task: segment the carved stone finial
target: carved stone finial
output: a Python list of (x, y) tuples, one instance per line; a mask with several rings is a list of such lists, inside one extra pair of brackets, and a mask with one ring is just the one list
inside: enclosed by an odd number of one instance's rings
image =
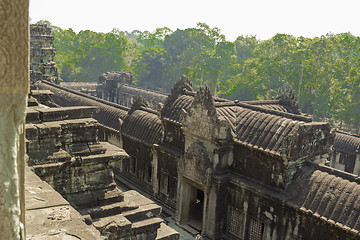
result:
[(142, 107), (149, 108), (147, 101), (142, 97), (140, 96), (136, 98), (135, 99), (129, 112), (128, 111), (128, 115), (132, 114), (135, 111), (141, 108)]
[(188, 91), (193, 91), (192, 84), (192, 83), (189, 79), (189, 78), (184, 75), (174, 84), (174, 85), (171, 92), (172, 95), (177, 94), (182, 94), (185, 90)]
[(200, 98), (204, 99), (205, 101), (205, 99), (210, 102), (213, 102), (213, 98), (209, 87), (208, 87), (206, 83), (203, 85), (202, 85), (196, 95), (195, 99)]
[(214, 101), (211, 92), (210, 88), (206, 85), (208, 84), (204, 84), (204, 85), (200, 87), (200, 88), (197, 92), (195, 98), (194, 96), (194, 100), (193, 104), (197, 104), (199, 103), (203, 105), (208, 109), (209, 113), (216, 114), (216, 110), (214, 106)]
[(297, 100), (297, 98), (295, 92), (291, 86), (286, 82), (285, 82), (283, 86), (278, 89), (278, 92), (276, 97), (274, 98), (280, 100), (280, 103), (282, 103), (286, 105), (291, 108), (292, 113), (296, 114), (300, 114), (299, 104)]

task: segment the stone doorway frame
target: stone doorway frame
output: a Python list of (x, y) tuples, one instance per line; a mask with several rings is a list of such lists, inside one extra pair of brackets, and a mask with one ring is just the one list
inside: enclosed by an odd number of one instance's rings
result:
[(201, 220), (201, 231), (204, 231), (206, 228), (206, 212), (208, 201), (208, 197), (207, 188), (198, 183), (195, 182), (190, 179), (183, 176), (179, 176), (178, 181), (178, 190), (179, 188), (178, 196), (176, 214), (176, 218), (177, 222), (181, 225), (188, 225), (190, 220), (190, 213), (192, 201), (196, 200), (198, 189), (204, 193), (203, 206)]

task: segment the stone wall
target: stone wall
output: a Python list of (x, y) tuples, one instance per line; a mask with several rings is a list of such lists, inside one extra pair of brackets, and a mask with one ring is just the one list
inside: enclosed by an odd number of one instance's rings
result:
[(24, 239), (25, 208), (24, 207), (24, 157), (25, 153), (24, 142), (24, 130), (25, 110), (29, 85), (29, 19), (28, 15), (29, 1), (11, 0), (0, 0), (0, 21), (1, 23), (0, 34), (0, 100), (1, 104), (0, 109), (0, 190), (0, 230), (2, 239)]

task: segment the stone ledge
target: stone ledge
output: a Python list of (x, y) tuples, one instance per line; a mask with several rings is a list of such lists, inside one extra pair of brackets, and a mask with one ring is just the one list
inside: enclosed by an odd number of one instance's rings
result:
[(98, 109), (97, 107), (81, 106), (79, 107), (73, 107), (51, 108), (36, 108), (37, 111), (39, 111), (40, 118), (42, 122), (56, 121), (70, 119), (92, 118), (96, 113), (97, 113)]
[(144, 205), (139, 207), (139, 208), (129, 211), (123, 213), (123, 214), (126, 218), (132, 222), (135, 222), (150, 218), (154, 216), (157, 216), (161, 214), (161, 208), (159, 205), (155, 204), (147, 204), (149, 205)]
[(172, 228), (168, 226), (164, 223), (162, 223), (161, 222), (160, 227), (157, 231), (157, 236), (156, 240), (178, 240), (180, 236), (180, 234)]
[(26, 167), (25, 172), (25, 206), (26, 212), (25, 216), (26, 220), (26, 227), (27, 239), (68, 239), (76, 237), (78, 239), (102, 239), (99, 232), (92, 226), (89, 226), (84, 223), (83, 218), (76, 210), (72, 208), (68, 202), (58, 193), (53, 189), (47, 183), (43, 181), (30, 170), (30, 168)]
[(125, 230), (128, 235), (132, 235), (130, 234), (131, 228), (131, 222), (125, 218), (125, 217), (120, 214), (116, 215), (115, 215), (99, 219), (98, 221), (94, 221), (93, 224), (95, 227), (97, 229), (104, 234), (104, 233), (108, 232), (113, 233), (125, 232)]
[(164, 220), (163, 220), (159, 218), (152, 218), (137, 222), (132, 224), (132, 228), (135, 234), (136, 235), (141, 234), (146, 232), (146, 233), (154, 231), (157, 231), (158, 228), (160, 228), (160, 224), (163, 223)]

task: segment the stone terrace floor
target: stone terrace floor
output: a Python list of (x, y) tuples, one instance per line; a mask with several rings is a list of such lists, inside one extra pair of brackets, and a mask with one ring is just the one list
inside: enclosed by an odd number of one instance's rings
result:
[(92, 225), (88, 225), (83, 221), (83, 217), (58, 193), (48, 184), (40, 179), (40, 178), (27, 167), (26, 166), (25, 175), (25, 204), (26, 214), (25, 218), (26, 226), (26, 240), (45, 240), (49, 239), (56, 240), (65, 239), (69, 240), (88, 239), (103, 239), (100, 234)]

